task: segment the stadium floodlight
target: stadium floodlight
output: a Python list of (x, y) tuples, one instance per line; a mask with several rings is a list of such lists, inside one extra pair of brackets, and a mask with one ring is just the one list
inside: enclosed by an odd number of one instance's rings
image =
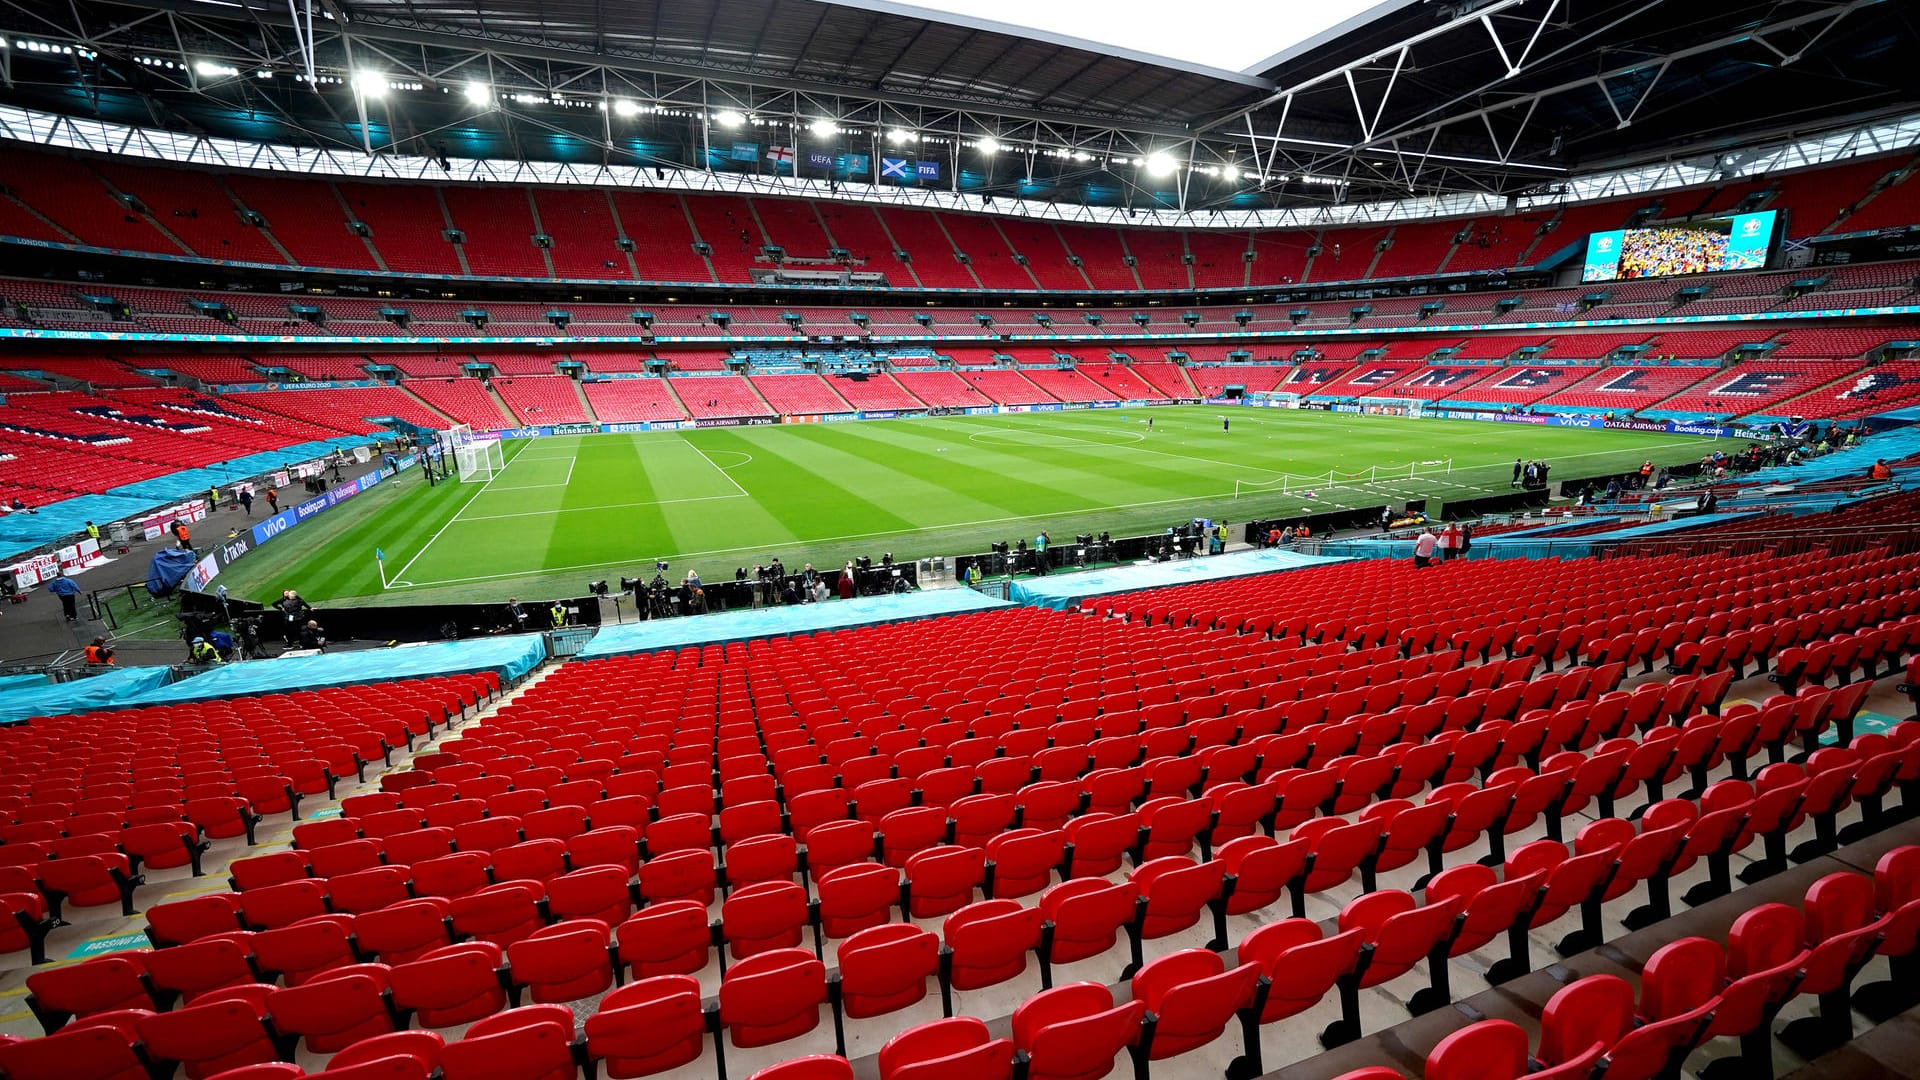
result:
[(835, 121), (827, 118), (816, 118), (809, 123), (808, 129), (812, 135), (822, 138), (830, 138), (838, 133), (838, 126)]
[(727, 128), (736, 128), (741, 126), (745, 123), (747, 118), (740, 112), (732, 110), (723, 110), (713, 115), (713, 120), (721, 126)]
[(470, 81), (465, 85), (464, 94), (469, 102), (480, 107), (486, 107), (491, 105), (493, 101), (493, 92), (487, 84), (479, 81)]
[(209, 60), (200, 60), (195, 63), (194, 69), (197, 74), (206, 78), (220, 78), (237, 76), (238, 72), (234, 67)]
[(1071, 158), (1078, 163), (1086, 163), (1092, 160), (1092, 155), (1085, 151), (1074, 151)]
[[(1156, 152), (1148, 157), (1145, 162), (1145, 168), (1150, 176), (1161, 178), (1170, 176), (1177, 172), (1180, 166), (1178, 161), (1172, 156), (1164, 152)], [(1138, 158), (1135, 164), (1139, 164)]]
[(1001, 148), (1001, 144), (995, 139), (991, 137), (984, 137), (977, 141), (976, 146), (979, 152), (985, 155), (991, 155), (997, 153)]
[(614, 100), (612, 107), (615, 114), (622, 117), (632, 117), (638, 115), (641, 111), (641, 106), (632, 100), (623, 98)]
[(915, 132), (900, 128), (894, 128), (888, 134), (888, 141), (897, 145), (918, 141), (919, 135)]
[(382, 98), (388, 93), (389, 83), (384, 74), (368, 71), (361, 71), (352, 74), (351, 85), (355, 92), (366, 98)]
[(1230, 162), (1220, 167), (1219, 174), (1224, 181), (1231, 182), (1237, 181), (1240, 177), (1241, 173), (1238, 167)]

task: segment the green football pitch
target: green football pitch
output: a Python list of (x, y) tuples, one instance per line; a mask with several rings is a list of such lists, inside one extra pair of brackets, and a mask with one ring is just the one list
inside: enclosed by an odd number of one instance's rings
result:
[(505, 466), (490, 481), (428, 485), (411, 472), (299, 527), (224, 571), (219, 580), (239, 596), (266, 598), (293, 587), (312, 599), (388, 603), (456, 602), (580, 594), (589, 579), (640, 575), (660, 559), (713, 581), (778, 556), (792, 569), (892, 551), (899, 558), (966, 553), (1047, 530), (1057, 538), (1095, 530), (1136, 536), (1194, 516), (1243, 520), (1318, 510), (1379, 506), (1414, 499), (1458, 500), (1508, 490), (1514, 457), (1542, 458), (1562, 480), (1622, 471), (1650, 457), (1661, 465), (1699, 459), (1705, 439), (1676, 435), (1238, 408), (1223, 412), (1202, 406), (792, 425), (552, 438), (508, 443)]

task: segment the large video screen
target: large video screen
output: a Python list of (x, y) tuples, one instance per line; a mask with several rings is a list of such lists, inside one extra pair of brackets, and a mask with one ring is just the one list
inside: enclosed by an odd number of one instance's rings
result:
[(1772, 246), (1776, 222), (1776, 211), (1761, 212), (1646, 228), (1591, 233), (1582, 280), (1591, 282), (1764, 268)]

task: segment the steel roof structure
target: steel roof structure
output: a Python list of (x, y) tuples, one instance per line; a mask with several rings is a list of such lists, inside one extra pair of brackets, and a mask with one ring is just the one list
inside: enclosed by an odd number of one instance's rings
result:
[(1245, 72), (1223, 71), (877, 0), (491, 0), (482, 7), (451, 0), (0, 0), (0, 103), (145, 127), (364, 152), (689, 169), (764, 169), (767, 146), (830, 154), (836, 168), (890, 153), (943, 164), (936, 182), (962, 192), (1104, 206), (1250, 209), (1460, 193), (1533, 193), (1580, 173), (1699, 156), (1910, 112), (1920, 100), (1920, 7), (1892, 0), (1390, 0)]

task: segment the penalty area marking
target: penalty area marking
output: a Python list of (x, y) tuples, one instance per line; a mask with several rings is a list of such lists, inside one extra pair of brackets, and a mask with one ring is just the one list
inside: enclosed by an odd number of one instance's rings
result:
[[(708, 457), (710, 462), (717, 468), (724, 471), (740, 467), (753, 462), (754, 458), (751, 454), (743, 451), (720, 449), (709, 451), (699, 451)], [(724, 454), (733, 455), (741, 458), (741, 460), (728, 465), (722, 465), (712, 461), (711, 454)]]
[[(749, 492), (742, 486), (727, 472), (727, 468), (721, 466), (710, 457), (707, 452), (696, 446), (684, 437), (680, 440), (690, 449), (700, 456), (734, 487), (740, 496), (750, 496)], [(741, 462), (736, 465), (746, 463)]]
[[(572, 475), (577, 462), (577, 455), (570, 455), (565, 459), (568, 463), (566, 474), (562, 481), (555, 483), (516, 485), (505, 485), (493, 488), (496, 491), (512, 491), (545, 490), (557, 488), (564, 489), (570, 485)], [(562, 459), (556, 456), (531, 459), (537, 461), (557, 461)], [(522, 460), (524, 455), (516, 456), (516, 460)]]

